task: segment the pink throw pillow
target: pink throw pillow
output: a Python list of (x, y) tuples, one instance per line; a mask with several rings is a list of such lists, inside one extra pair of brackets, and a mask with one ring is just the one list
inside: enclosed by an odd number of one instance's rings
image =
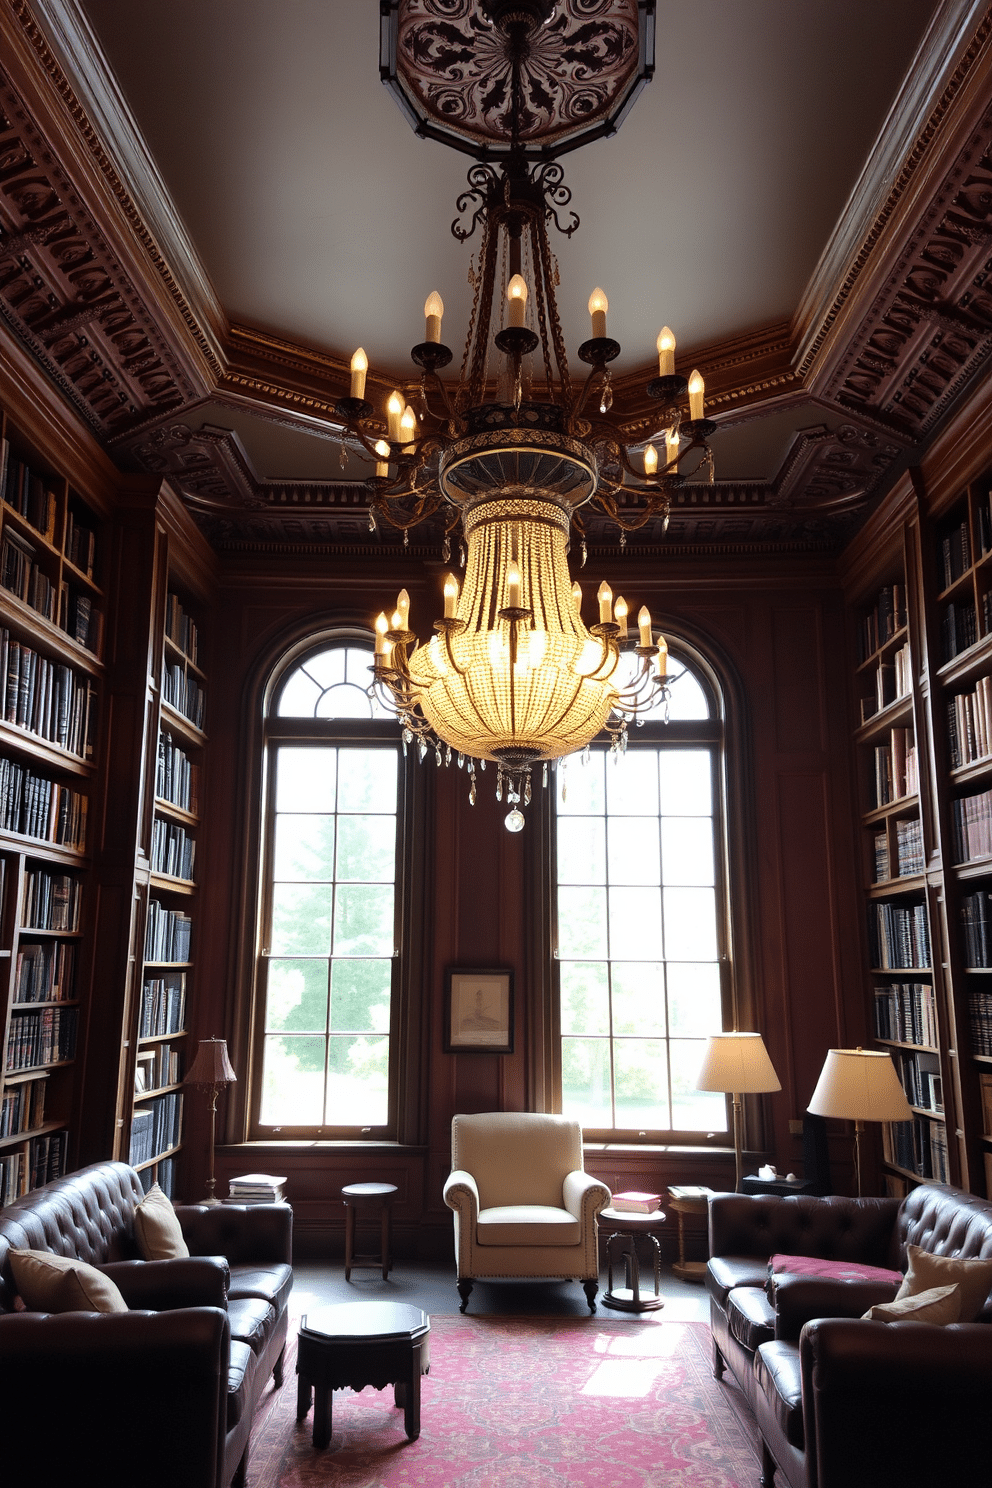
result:
[(903, 1280), (902, 1272), (849, 1261), (833, 1261), (811, 1256), (776, 1254), (769, 1260), (769, 1280), (778, 1274), (787, 1273), (793, 1275), (827, 1278), (844, 1281), (866, 1281), (899, 1285)]

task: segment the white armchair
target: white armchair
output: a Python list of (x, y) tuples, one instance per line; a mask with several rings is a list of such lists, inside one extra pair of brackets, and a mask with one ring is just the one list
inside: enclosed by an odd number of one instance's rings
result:
[(599, 1275), (596, 1216), (610, 1202), (610, 1189), (583, 1170), (581, 1129), (578, 1122), (554, 1114), (498, 1112), (455, 1116), (452, 1122), (452, 1170), (444, 1186), (444, 1202), (453, 1210), (458, 1287), (464, 1314), (475, 1278), (548, 1278), (581, 1280), (591, 1311), (594, 1311)]

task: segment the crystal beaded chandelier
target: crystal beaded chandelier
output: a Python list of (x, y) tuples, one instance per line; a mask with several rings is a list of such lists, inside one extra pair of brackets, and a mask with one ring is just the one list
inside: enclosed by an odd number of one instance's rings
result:
[[(613, 416), (610, 366), (622, 349), (606, 334), (607, 298), (599, 288), (590, 296), (591, 336), (576, 353), (589, 370), (581, 383), (572, 383), (555, 298), (558, 274), (547, 231), (549, 221), (569, 237), (577, 223), (555, 154), (583, 142), (564, 133), (551, 145), (536, 129), (534, 97), (543, 97), (539, 67), (549, 69), (561, 93), (583, 36), (592, 50), (580, 62), (586, 78), (605, 37), (617, 84), (598, 112), (586, 101), (584, 138), (611, 131), (653, 69), (653, 0), (599, 7), (620, 14), (614, 26), (588, 30), (589, 0), (463, 0), (458, 10), (488, 69), (479, 80), (504, 101), (489, 138), (423, 126), (422, 131), (477, 155), (451, 231), (465, 241), (481, 226), (481, 244), (470, 277), (474, 298), (459, 379), (451, 385), (440, 376), (454, 356), (441, 339), (443, 304), (436, 291), (427, 299), (425, 339), (410, 352), (422, 374), (419, 412), (397, 392), (387, 402), (385, 430), (364, 393), (368, 360), (361, 348), (352, 359), (350, 395), (335, 408), (342, 425), (376, 462), (370, 485), (370, 524), (388, 523), (404, 532), (438, 512), (443, 513), (445, 560), (455, 539), (465, 570), (462, 584), (449, 572), (444, 585), (444, 614), (426, 645), (410, 629), (408, 595), (401, 591), (394, 613), (377, 619), (372, 692), (398, 715), (406, 742), (468, 767), (475, 802), (477, 762), (497, 766), (496, 799), (508, 798), (508, 829), (521, 829), (535, 766), (565, 759), (605, 732), (615, 749), (623, 748), (628, 723), (668, 699), (667, 647), (642, 607), (635, 642), (628, 629), (626, 601), (600, 585), (598, 622), (588, 628), (581, 617), (582, 589), (570, 580), (567, 559), (574, 533), (586, 558), (582, 507), (597, 506), (626, 534), (660, 518), (664, 529), (684, 456), (697, 449), (712, 479), (711, 422), (703, 417), (703, 379), (674, 372), (675, 338), (666, 326), (656, 340), (660, 369), (645, 390), (657, 402), (656, 431), (636, 465), (621, 422)], [(423, 57), (441, 31), (425, 0), (391, 0), (383, 9), (383, 76), (399, 90), (405, 110), (419, 119), (401, 52)]]

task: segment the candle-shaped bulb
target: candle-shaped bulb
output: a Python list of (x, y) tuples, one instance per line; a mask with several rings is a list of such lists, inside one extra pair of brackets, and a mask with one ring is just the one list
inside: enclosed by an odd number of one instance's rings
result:
[(582, 593), (580, 584), (576, 580), (571, 587), (571, 595), (577, 612), (581, 611)]
[(645, 449), (644, 454), (644, 470), (645, 476), (651, 477), (657, 473), (658, 465), (658, 452), (656, 447), (652, 444), (648, 444)]
[(643, 605), (638, 614), (639, 642), (640, 646), (650, 646), (652, 643), (651, 630), (651, 618), (649, 610)]
[(350, 366), (351, 377), (350, 384), (350, 396), (354, 399), (364, 399), (368, 359), (364, 349), (360, 347), (356, 350), (351, 359)]
[(388, 438), (391, 443), (400, 443), (400, 422), (405, 406), (405, 401), (399, 391), (394, 390), (388, 398), (386, 407), (387, 415)]
[(679, 456), (680, 441), (678, 433), (670, 429), (665, 432), (666, 452), (666, 466), (671, 465), (672, 461), (677, 461)]
[(430, 343), (439, 343), (441, 334), (441, 323), (444, 312), (443, 302), (437, 291), (433, 291), (426, 300), (424, 308), (424, 313), (426, 321), (426, 329), (425, 340)]
[(525, 320), (526, 305), (528, 294), (528, 289), (525, 279), (519, 274), (514, 274), (507, 285), (507, 297), (509, 304), (509, 326), (514, 327), (523, 327)]
[(405, 446), (413, 443), (417, 437), (417, 424), (415, 412), (410, 406), (406, 404), (400, 419), (400, 429), (399, 442)]
[(614, 604), (614, 617), (616, 622), (620, 628), (620, 635), (622, 639), (626, 639), (628, 632), (628, 604), (622, 596), (618, 596)]
[(610, 622), (611, 616), (613, 595), (609, 584), (604, 580), (599, 587), (597, 594), (599, 605), (599, 620), (601, 624)]
[(399, 625), (393, 628), (404, 630), (409, 629), (409, 618), (410, 600), (408, 592), (404, 587), (399, 593), (397, 597), (397, 612), (400, 621)]
[(690, 407), (690, 417), (693, 421), (702, 419), (704, 415), (704, 393), (705, 387), (704, 380), (698, 370), (693, 370), (688, 382), (688, 388)]
[(445, 578), (443, 589), (444, 595), (444, 617), (448, 619), (455, 618), (456, 607), (459, 594), (459, 587), (456, 578), (449, 572)]
[(602, 289), (597, 287), (590, 296), (588, 303), (588, 309), (591, 319), (593, 338), (606, 338), (606, 317), (609, 306), (607, 297)]
[(521, 597), (521, 577), (519, 565), (516, 560), (510, 559), (507, 565), (506, 574), (507, 598), (507, 607), (513, 609), (520, 607)]
[(400, 631), (403, 627), (402, 618), (398, 610), (394, 610), (391, 618), (390, 627), (393, 631)]
[(668, 646), (663, 636), (659, 636), (657, 640), (658, 650), (658, 654), (656, 660), (656, 668), (658, 677), (664, 679), (667, 675)]
[(376, 619), (375, 624), (376, 639), (375, 640), (375, 653), (376, 657), (381, 657), (384, 653), (386, 643), (386, 635), (389, 628), (389, 622), (385, 613), (381, 611)]
[(382, 645), (382, 650), (380, 658), (380, 665), (386, 667), (390, 665), (392, 659), (393, 647), (393, 642), (385, 638)]
[(384, 440), (380, 439), (374, 445), (375, 453), (381, 458), (376, 462), (375, 473), (377, 477), (384, 477), (388, 475), (388, 459), (390, 452), (389, 444)]
[(669, 376), (674, 374), (674, 356), (676, 341), (673, 333), (669, 327), (665, 325), (659, 333), (656, 343), (659, 361), (659, 376)]

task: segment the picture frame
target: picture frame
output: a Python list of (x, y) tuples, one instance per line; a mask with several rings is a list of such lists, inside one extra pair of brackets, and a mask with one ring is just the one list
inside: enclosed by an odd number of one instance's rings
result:
[(514, 1047), (513, 1000), (513, 972), (508, 968), (449, 968), (445, 978), (445, 1053), (473, 1052), (512, 1054)]

